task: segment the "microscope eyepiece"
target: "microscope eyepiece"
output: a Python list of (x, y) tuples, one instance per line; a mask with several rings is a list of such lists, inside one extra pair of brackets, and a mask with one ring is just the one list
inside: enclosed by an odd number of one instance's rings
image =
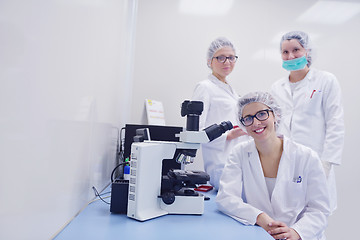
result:
[(225, 122), (221, 122), (218, 126), (218, 124), (214, 124), (204, 129), (210, 141), (211, 141), (219, 137), (228, 130), (231, 130), (233, 127), (232, 123), (229, 121), (223, 121)]
[(232, 123), (229, 121), (224, 121), (220, 123), (220, 125), (223, 129), (224, 130), (223, 132), (224, 134), (227, 130), (231, 130), (233, 127)]

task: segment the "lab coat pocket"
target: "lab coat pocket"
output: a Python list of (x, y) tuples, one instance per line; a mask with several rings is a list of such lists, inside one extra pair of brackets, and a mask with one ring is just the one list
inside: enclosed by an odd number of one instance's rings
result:
[(320, 110), (318, 109), (322, 109), (322, 91), (319, 90), (319, 91), (314, 90), (310, 96), (306, 96), (303, 108), (304, 112), (310, 114), (314, 114), (314, 112)]
[(303, 183), (292, 182), (288, 182), (286, 185), (285, 197), (286, 201), (285, 203), (288, 207), (292, 207), (292, 208), (300, 206), (305, 204), (305, 191), (303, 187)]

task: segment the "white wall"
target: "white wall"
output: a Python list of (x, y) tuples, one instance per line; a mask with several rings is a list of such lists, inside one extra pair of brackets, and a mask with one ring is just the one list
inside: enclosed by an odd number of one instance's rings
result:
[(131, 8), (134, 1), (60, 0), (49, 1), (45, 0), (28, 1), (16, 0), (1, 0), (0, 5), (0, 175), (0, 239), (49, 239), (79, 211), (95, 195), (90, 187), (95, 186), (100, 192), (110, 181), (110, 174), (115, 164), (117, 128), (121, 127), (128, 121), (131, 90), (129, 55), (131, 50), (128, 41), (131, 36)]
[[(309, 33), (313, 38), (316, 52), (313, 67), (329, 71), (337, 76), (342, 88), (344, 97), (346, 132), (346, 143), (343, 156), (343, 164), (336, 169), (338, 190), (339, 206), (335, 214), (330, 218), (327, 233), (328, 239), (346, 239), (355, 236), (357, 227), (357, 216), (360, 215), (358, 200), (360, 196), (360, 189), (357, 185), (357, 175), (360, 164), (357, 155), (357, 139), (360, 133), (357, 122), (359, 114), (357, 108), (360, 99), (358, 91), (360, 86), (358, 75), (360, 50), (357, 46), (360, 41), (360, 16), (359, 1), (340, 1), (336, 3), (352, 4), (350, 10), (343, 9), (343, 5), (337, 6), (335, 11), (326, 10), (323, 17), (319, 11), (309, 15), (318, 17), (318, 21), (309, 21), (309, 17), (301, 17), (319, 1), (307, 0), (279, 0), (275, 1), (261, 0), (246, 1), (242, 0), (234, 1), (232, 8), (226, 15), (216, 16), (183, 15), (179, 10), (180, 1), (156, 0), (139, 0), (137, 25), (133, 101), (131, 122), (140, 122), (145, 97), (163, 101), (167, 125), (185, 126), (180, 114), (180, 105), (183, 100), (191, 97), (195, 84), (206, 77), (209, 72), (205, 59), (207, 48), (212, 40), (219, 36), (225, 36), (232, 40), (237, 49), (239, 57), (235, 70), (230, 76), (230, 82), (240, 95), (256, 90), (268, 90), (274, 81), (287, 74), (281, 67), (279, 48), (279, 40), (282, 33), (293, 30), (302, 30)], [(328, 17), (333, 20), (344, 15), (344, 21), (336, 23), (325, 23), (321, 21)], [(328, 4), (334, 3), (330, 1), (321, 1)], [(356, 14), (349, 18), (352, 12)]]
[[(66, 1), (24, 0), (1, 0), (0, 5), (0, 222), (0, 239), (49, 239), (93, 197), (92, 186), (102, 189), (109, 181), (109, 175), (114, 163), (116, 128), (130, 122), (140, 122), (145, 97), (163, 101), (167, 124), (183, 126), (185, 121), (180, 115), (180, 105), (183, 100), (191, 97), (195, 84), (209, 74), (205, 61), (206, 50), (210, 42), (218, 36), (226, 36), (235, 43), (240, 58), (230, 80), (235, 89), (242, 95), (253, 90), (267, 90), (274, 81), (287, 73), (281, 67), (278, 44), (281, 33), (296, 29), (304, 30), (312, 35), (318, 52), (313, 66), (333, 72), (338, 78), (343, 90), (347, 129), (343, 165), (337, 169), (339, 200), (339, 210), (331, 217), (327, 234), (329, 240), (351, 238), (356, 234), (359, 192), (356, 186), (358, 165), (356, 139), (360, 132), (357, 126), (357, 110), (359, 82), (357, 76), (360, 36), (359, 29), (360, 19), (358, 1), (349, 1), (357, 4), (351, 7), (357, 14), (342, 23), (332, 24), (299, 20), (301, 15), (319, 1), (307, 0), (248, 1), (242, 0), (235, 1), (230, 11), (223, 16), (207, 16), (189, 15), (179, 12), (179, 0), (140, 0), (135, 41), (131, 32), (135, 29), (131, 20), (136, 14), (135, 7), (137, 0), (110, 1), (84, 0)], [(132, 69), (133, 59), (135, 63), (133, 74)]]

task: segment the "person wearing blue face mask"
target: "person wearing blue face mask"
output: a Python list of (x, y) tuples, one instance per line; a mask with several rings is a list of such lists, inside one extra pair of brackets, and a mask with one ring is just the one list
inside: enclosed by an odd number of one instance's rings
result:
[(341, 160), (344, 141), (344, 113), (342, 103), (342, 96), (340, 86), (335, 76), (328, 72), (315, 69), (310, 67), (312, 63), (312, 48), (310, 38), (306, 33), (299, 31), (291, 31), (282, 36), (280, 43), (281, 54), (283, 62), (282, 67), (290, 72), (289, 76), (279, 80), (272, 85), (271, 93), (278, 101), (283, 111), (283, 121), (280, 127), (279, 132), (297, 142), (311, 148), (316, 151), (322, 161), (324, 170), (326, 175), (330, 191), (330, 203), (332, 212), (336, 209), (337, 205), (336, 187), (334, 171), (334, 166), (341, 164)]

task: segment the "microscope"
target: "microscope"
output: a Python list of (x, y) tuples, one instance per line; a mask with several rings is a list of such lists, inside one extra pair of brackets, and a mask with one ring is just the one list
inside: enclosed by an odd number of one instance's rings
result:
[[(186, 100), (182, 103), (181, 110), (181, 116), (186, 118), (186, 131), (181, 132), (176, 136), (181, 140), (178, 142), (156, 141), (147, 140), (146, 131), (139, 131), (139, 136), (134, 137), (135, 142), (131, 145), (130, 172), (130, 176), (128, 194), (127, 216), (140, 221), (144, 221), (161, 216), (169, 214), (192, 214), (201, 215), (204, 211), (204, 195), (193, 190), (197, 184), (205, 184), (210, 178), (207, 173), (200, 171), (188, 171), (184, 170), (186, 164), (192, 163), (201, 144), (209, 142), (219, 137), (228, 130), (233, 128), (231, 122), (227, 121), (220, 124), (214, 124), (200, 131), (199, 130), (199, 117), (203, 110), (203, 102)], [(181, 169), (170, 169), (166, 175), (162, 176), (162, 162), (174, 159), (175, 152), (177, 152), (176, 161), (181, 164)]]

